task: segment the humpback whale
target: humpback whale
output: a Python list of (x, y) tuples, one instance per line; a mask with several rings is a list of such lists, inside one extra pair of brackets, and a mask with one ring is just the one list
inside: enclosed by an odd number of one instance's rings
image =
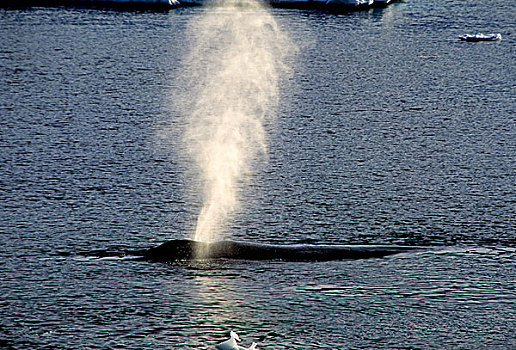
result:
[(221, 259), (268, 260), (299, 261), (322, 261), (352, 259), (375, 258), (412, 251), (422, 250), (423, 247), (387, 245), (328, 245), (306, 244), (268, 244), (241, 242), (226, 240), (208, 243), (184, 239), (167, 241), (160, 245), (141, 252), (141, 258), (146, 260), (160, 262), (170, 262), (200, 258)]

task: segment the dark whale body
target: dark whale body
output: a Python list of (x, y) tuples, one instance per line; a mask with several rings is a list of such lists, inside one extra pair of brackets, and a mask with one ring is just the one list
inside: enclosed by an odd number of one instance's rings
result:
[(221, 259), (270, 260), (297, 261), (322, 261), (352, 259), (377, 258), (400, 253), (422, 249), (421, 247), (370, 245), (308, 245), (304, 244), (288, 245), (280, 245), (249, 243), (230, 241), (219, 241), (211, 243), (206, 243), (190, 240), (172, 240), (142, 252), (142, 259), (161, 262), (172, 262), (199, 258), (198, 252), (203, 252), (202, 258)]

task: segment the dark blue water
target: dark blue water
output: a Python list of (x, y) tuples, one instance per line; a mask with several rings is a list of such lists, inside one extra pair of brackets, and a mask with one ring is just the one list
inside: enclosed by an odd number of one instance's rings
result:
[[(261, 349), (456, 348), (515, 349), (516, 317), (516, 94), (516, 17), (509, 1), (436, 1), (408, 0), (383, 9), (347, 14), (273, 9), (273, 15), (299, 46), (299, 54), (288, 62), (294, 74), (282, 84), (279, 114), (268, 130), (268, 159), (260, 161), (240, 195), (242, 206), (228, 230), (235, 239), (279, 243), (303, 242), (428, 245), (446, 246), (443, 250), (367, 260), (314, 263), (219, 261), (164, 265), (120, 259), (97, 259), (82, 253), (94, 250), (120, 251), (153, 246), (168, 239), (183, 238), (193, 229), (201, 201), (181, 139), (181, 120), (172, 106), (175, 95), (184, 89), (175, 82), (186, 45), (185, 26), (202, 14), (202, 7), (157, 13), (68, 8), (0, 9), (0, 349), (210, 349), (235, 329), (247, 347), (254, 340)], [(478, 32), (501, 32), (504, 40), (494, 43), (463, 43), (457, 35)]]

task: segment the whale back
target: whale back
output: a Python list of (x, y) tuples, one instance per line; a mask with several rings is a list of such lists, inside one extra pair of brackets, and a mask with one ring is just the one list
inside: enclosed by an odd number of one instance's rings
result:
[(305, 244), (285, 245), (262, 244), (231, 241), (219, 241), (211, 243), (207, 243), (189, 240), (170, 240), (157, 247), (151, 248), (143, 252), (143, 258), (147, 260), (169, 262), (195, 259), (200, 257), (198, 252), (204, 252), (201, 258), (222, 259), (269, 260), (300, 261), (321, 261), (383, 257), (389, 255), (422, 249), (421, 247), (374, 245), (311, 245)]

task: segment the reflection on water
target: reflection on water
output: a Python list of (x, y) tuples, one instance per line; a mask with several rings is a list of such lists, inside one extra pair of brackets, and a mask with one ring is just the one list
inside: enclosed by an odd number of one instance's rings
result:
[(238, 295), (238, 289), (234, 288), (234, 283), (239, 281), (225, 275), (221, 275), (217, 273), (220, 269), (207, 262), (204, 266), (195, 266), (196, 274), (194, 278), (194, 288), (192, 292), (192, 302), (198, 306), (191, 318), (205, 334), (203, 341), (204, 345), (212, 343), (215, 341), (218, 343), (228, 337), (229, 331), (234, 329), (235, 325), (240, 324), (239, 319), (243, 315), (238, 311), (241, 307), (241, 299), (246, 296)]

